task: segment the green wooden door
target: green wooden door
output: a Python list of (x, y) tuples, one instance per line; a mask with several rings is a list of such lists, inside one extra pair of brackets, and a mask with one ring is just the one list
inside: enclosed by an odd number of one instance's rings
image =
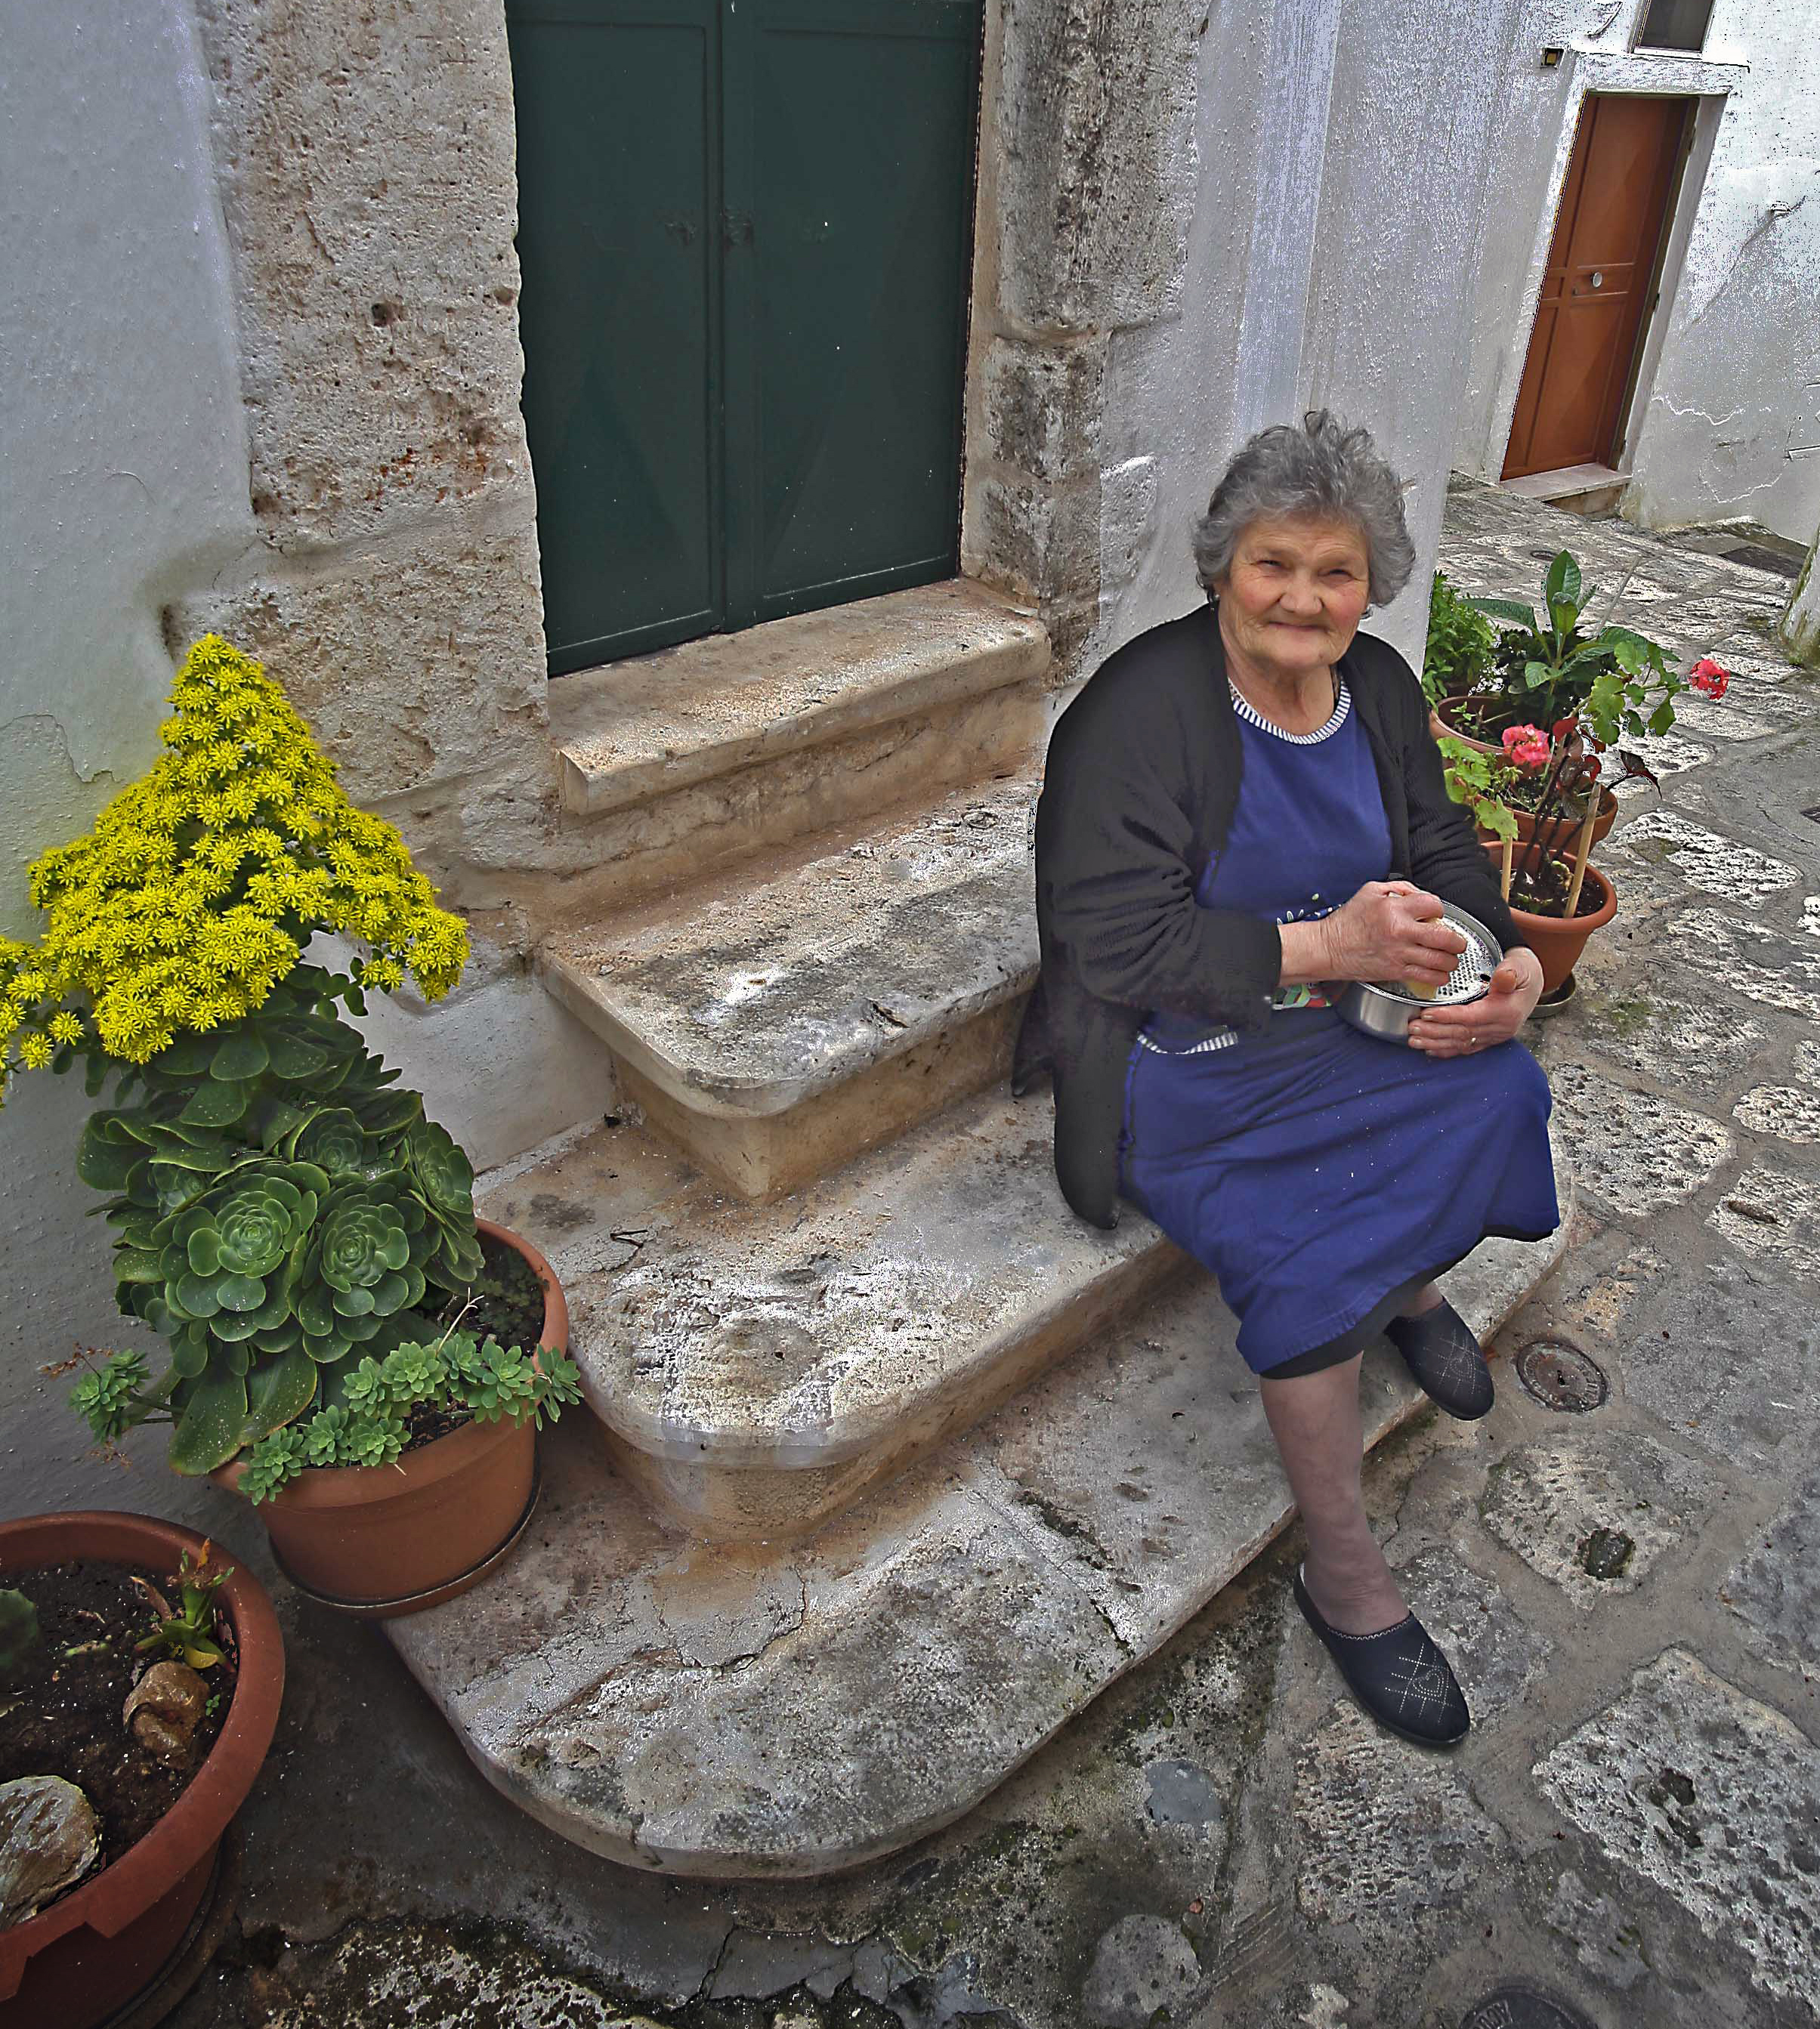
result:
[(518, 134), (526, 416), (537, 480), (546, 614), (552, 674), (723, 629), (953, 575), (957, 566), (959, 481), (981, 0), (507, 0)]

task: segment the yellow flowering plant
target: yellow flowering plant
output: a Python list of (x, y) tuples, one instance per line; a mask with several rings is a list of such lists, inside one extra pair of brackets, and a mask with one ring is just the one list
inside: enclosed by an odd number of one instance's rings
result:
[[(396, 989), (409, 974), (431, 1000), (455, 984), (468, 953), (465, 926), (440, 907), (394, 828), (351, 804), (305, 723), (259, 665), (212, 635), (195, 644), (177, 676), (158, 762), (106, 806), (90, 834), (43, 856), (30, 869), (31, 897), (47, 918), (39, 944), (0, 944), (0, 1081), (18, 1068), (65, 1070), (83, 1059), (91, 1096), (115, 1089), (87, 1122), (75, 1159), (82, 1181), (107, 1194), (118, 1303), (168, 1341), (170, 1368), (155, 1381), (139, 1351), (115, 1352), (76, 1385), (72, 1404), (104, 1442), (147, 1419), (172, 1423), (171, 1463), (182, 1473), (206, 1473), (337, 1396), (354, 1348), (375, 1357), (429, 1333), (440, 1315), (461, 1308), (485, 1270), (466, 1157), (339, 1011), (363, 1011), (365, 989)], [(349, 976), (304, 963), (303, 948), (321, 929), (340, 931), (366, 947)]]
[(426, 999), (438, 1000), (459, 978), (468, 951), (461, 919), (440, 908), (395, 827), (352, 805), (303, 720), (258, 663), (212, 634), (192, 647), (173, 685), (173, 714), (160, 729), (164, 752), (148, 772), (110, 800), (87, 835), (44, 855), (30, 868), (30, 897), (47, 920), (36, 946), (0, 938), (0, 1089), (13, 1070), (49, 1068), (87, 1041), (118, 1063), (143, 1065), (182, 1036), (212, 1033), (259, 1009), (318, 930), (340, 931), (367, 947), (353, 974), (355, 985), (393, 991), (410, 975)]

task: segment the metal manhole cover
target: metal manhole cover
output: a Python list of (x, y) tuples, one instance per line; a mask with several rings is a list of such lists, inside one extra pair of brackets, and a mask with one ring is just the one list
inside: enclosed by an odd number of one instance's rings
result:
[(1540, 1990), (1525, 1985), (1510, 1984), (1499, 1986), (1473, 2005), (1462, 2018), (1459, 2029), (1592, 2029), (1585, 2018)]
[(1607, 1399), (1610, 1385), (1602, 1369), (1586, 1353), (1565, 1341), (1537, 1340), (1524, 1347), (1517, 1355), (1514, 1363), (1519, 1381), (1532, 1397), (1551, 1410), (1583, 1413), (1601, 1407)]

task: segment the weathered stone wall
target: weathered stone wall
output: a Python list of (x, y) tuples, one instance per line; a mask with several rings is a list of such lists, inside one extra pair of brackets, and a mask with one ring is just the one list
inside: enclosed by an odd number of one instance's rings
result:
[[(1640, 91), (1700, 96), (1695, 143), (1667, 247), (1660, 295), (1640, 365), (1639, 389), (1622, 462), (1632, 476), (1621, 511), (1651, 526), (1748, 515), (1798, 540), (1808, 537), (1820, 513), (1820, 70), (1811, 0), (1718, 0), (1700, 58), (1634, 53), (1630, 47), (1644, 0), (1528, 0), (1523, 29), (1514, 41), (1505, 88), (1507, 108), (1477, 268), (1469, 376), (1461, 406), (1454, 461), (1463, 469), (1494, 480), (1502, 470), (1542, 273), (1582, 100), (1587, 91)], [(1564, 46), (1567, 59), (1553, 71), (1539, 63), (1543, 44)]]
[(215, 97), (214, 141), (233, 268), (250, 451), (249, 499), (259, 542), (230, 574), (175, 603), (167, 626), (174, 645), (211, 625), (273, 663), (340, 759), (350, 794), (405, 823), (411, 842), (460, 904), (474, 894), (474, 872), (531, 848), (546, 822), (552, 785), (532, 477), (521, 412), (514, 130), (509, 62), (499, 0), (195, 0)]
[(1105, 486), (1101, 427), (1109, 347), (1114, 335), (1174, 316), (1181, 304), (1194, 202), (1197, 39), (1207, 12), (1201, 0), (1005, 0), (988, 9), (963, 562), (965, 571), (1038, 604), (1051, 631), (1057, 681), (1079, 673), (1080, 654), (1098, 618)]

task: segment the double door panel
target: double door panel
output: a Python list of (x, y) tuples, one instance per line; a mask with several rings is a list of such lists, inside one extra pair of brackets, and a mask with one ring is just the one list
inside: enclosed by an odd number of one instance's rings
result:
[(1508, 477), (1614, 462), (1644, 322), (1655, 291), (1658, 256), (1676, 182), (1690, 109), (1688, 100), (1592, 94), (1584, 102), (1554, 232), (1502, 476)]
[(535, 469), (552, 673), (950, 574), (955, 570), (980, 14), (979, 0), (514, 0), (508, 11), (518, 115), (526, 419)]

